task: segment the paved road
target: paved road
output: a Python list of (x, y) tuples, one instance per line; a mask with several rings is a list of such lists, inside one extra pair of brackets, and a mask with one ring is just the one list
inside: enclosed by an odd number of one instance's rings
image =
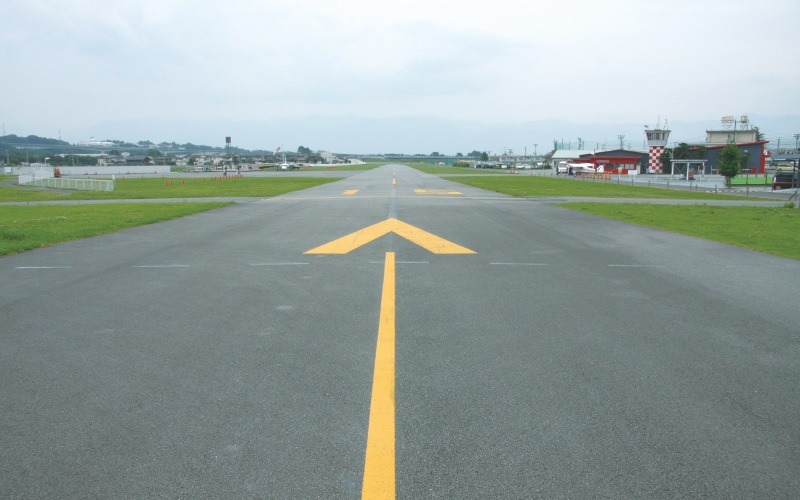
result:
[[(799, 262), (566, 210), (543, 201), (518, 200), (455, 184), (405, 167), (388, 165), (325, 186), (0, 259), (0, 422), (0, 497), (201, 498), (356, 498), (361, 496), (378, 330), (388, 254), (396, 255), (396, 493), (401, 498), (788, 498), (800, 495), (800, 311), (794, 305), (800, 274)], [(309, 250), (393, 217), (477, 253), (436, 255), (393, 232), (342, 255), (304, 254)]]

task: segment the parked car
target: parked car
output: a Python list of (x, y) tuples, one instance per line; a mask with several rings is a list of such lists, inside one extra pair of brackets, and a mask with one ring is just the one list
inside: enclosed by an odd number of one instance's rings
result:
[(798, 176), (797, 172), (787, 171), (780, 170), (776, 172), (773, 178), (772, 189), (773, 191), (783, 189), (790, 189), (798, 187)]

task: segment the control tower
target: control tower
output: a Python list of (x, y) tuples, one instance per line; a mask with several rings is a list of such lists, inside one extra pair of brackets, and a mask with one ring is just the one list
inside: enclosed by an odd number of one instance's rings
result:
[(664, 169), (663, 165), (661, 161), (661, 157), (666, 147), (669, 137), (671, 131), (667, 128), (666, 119), (662, 129), (659, 119), (655, 128), (645, 127), (645, 132), (647, 139), (649, 152), (648, 173), (662, 173)]

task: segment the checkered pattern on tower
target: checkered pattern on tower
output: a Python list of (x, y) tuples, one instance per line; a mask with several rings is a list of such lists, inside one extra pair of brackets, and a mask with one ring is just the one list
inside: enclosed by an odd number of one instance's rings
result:
[(649, 151), (649, 156), (648, 171), (652, 173), (663, 173), (663, 165), (661, 161), (661, 157), (665, 149), (665, 146), (650, 146)]

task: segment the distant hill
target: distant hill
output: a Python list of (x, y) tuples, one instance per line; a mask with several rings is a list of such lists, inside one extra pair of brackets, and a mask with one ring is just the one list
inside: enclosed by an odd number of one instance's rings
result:
[[(86, 143), (72, 144), (66, 141), (32, 135), (22, 137), (12, 134), (10, 135), (0, 136), (0, 150), (37, 153), (54, 155), (61, 154), (94, 154), (106, 152), (113, 150), (124, 152), (138, 153), (145, 152), (149, 149), (157, 149), (161, 152), (175, 154), (188, 154), (200, 152), (222, 151), (226, 148), (194, 144), (190, 143), (180, 144), (174, 142), (155, 144), (149, 141), (141, 141), (134, 143), (118, 140), (102, 141), (109, 144), (90, 144)], [(235, 153), (250, 153), (246, 149), (231, 147), (230, 152)]]
[(48, 148), (57, 147), (67, 147), (71, 146), (68, 142), (60, 140), (41, 137), (33, 135), (22, 137), (12, 134), (10, 135), (0, 136), (0, 146), (17, 147), (29, 147), (27, 148), (42, 147)]
[[(654, 126), (658, 117), (654, 113), (653, 122), (616, 123), (590, 122), (578, 123), (562, 120), (534, 120), (522, 123), (490, 123), (481, 121), (478, 115), (474, 121), (421, 116), (371, 117), (345, 115), (337, 116), (318, 115), (246, 120), (212, 118), (204, 119), (133, 119), (109, 121), (97, 124), (86, 130), (87, 135), (101, 129), (104, 134), (120, 137), (160, 137), (178, 141), (196, 141), (223, 145), (225, 136), (231, 136), (235, 145), (271, 152), (278, 146), (287, 151), (296, 151), (300, 145), (341, 154), (378, 154), (390, 152), (409, 154), (430, 154), (433, 150), (446, 154), (467, 153), (473, 150), (490, 151), (495, 155), (511, 148), (518, 154), (543, 154), (553, 149), (555, 142), (564, 143), (566, 149), (577, 149), (580, 137), (585, 149), (606, 149), (619, 147), (620, 135), (624, 136), (624, 147), (631, 149), (646, 149), (644, 125)], [(779, 139), (782, 147), (795, 142), (793, 136), (800, 128), (800, 116), (770, 117), (750, 113), (750, 124), (759, 127), (772, 149), (776, 147)], [(719, 117), (701, 121), (670, 120), (668, 125), (671, 130), (670, 147), (680, 142), (697, 143), (705, 140), (706, 131), (720, 128)]]
[[(558, 120), (537, 120), (521, 123), (496, 123), (417, 116), (391, 117), (348, 116), (312, 116), (250, 120), (220, 119), (135, 119), (104, 122), (87, 129), (72, 132), (85, 137), (101, 133), (104, 137), (157, 138), (165, 142), (108, 140), (114, 146), (94, 147), (34, 136), (24, 138), (13, 135), (0, 137), (0, 154), (5, 150), (60, 154), (101, 153), (113, 150), (135, 154), (146, 154), (148, 149), (157, 148), (162, 154), (173, 155), (226, 151), (225, 138), (230, 135), (234, 141), (229, 151), (240, 154), (270, 154), (279, 146), (286, 152), (296, 151), (299, 145), (340, 154), (383, 154), (391, 152), (411, 155), (438, 152), (448, 155), (465, 154), (474, 150), (499, 154), (509, 150), (519, 154), (545, 154), (555, 148), (577, 149), (581, 143), (584, 149), (611, 149), (620, 147), (621, 141), (627, 149), (647, 149), (644, 132), (646, 123), (576, 123)], [(768, 149), (793, 147), (796, 143), (794, 135), (800, 128), (800, 116), (769, 117), (750, 113), (750, 123), (758, 128), (768, 142)], [(715, 118), (702, 121), (670, 120), (670, 147), (682, 142), (691, 144), (704, 142), (707, 130), (720, 129), (720, 120)]]

